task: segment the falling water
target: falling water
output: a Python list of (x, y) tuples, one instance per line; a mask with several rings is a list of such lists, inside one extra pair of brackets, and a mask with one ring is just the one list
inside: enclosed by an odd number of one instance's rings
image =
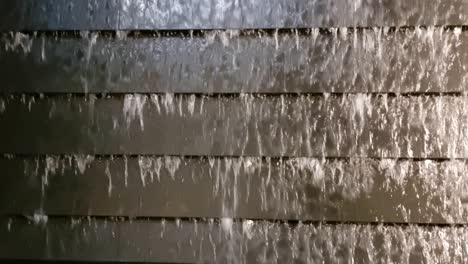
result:
[[(154, 37), (128, 38), (125, 31), (120, 31), (112, 38), (85, 31), (81, 33), (83, 47), (77, 47), (68, 41), (59, 42), (41, 35), (3, 34), (1, 40), (7, 51), (15, 52), (20, 51), (37, 53), (38, 60), (42, 60), (42, 50), (46, 49), (48, 58), (55, 56), (69, 58), (75, 49), (80, 48), (84, 56), (70, 70), (77, 73), (59, 72), (68, 78), (79, 80), (80, 85), (67, 88), (75, 92), (90, 92), (101, 93), (102, 90), (120, 92), (131, 83), (133, 92), (145, 92), (152, 91), (174, 93), (191, 93), (204, 86), (208, 92), (224, 92), (228, 93), (311, 92), (317, 93), (330, 92), (392, 93), (437, 92), (462, 92), (466, 89), (467, 78), (463, 71), (467, 34), (460, 28), (432, 27), (417, 27), (413, 29), (380, 27), (360, 29), (346, 28), (333, 28), (321, 31), (316, 28), (306, 30), (262, 32), (252, 31), (219, 30), (203, 32), (201, 37), (193, 38), (188, 46), (186, 39), (160, 36)], [(122, 70), (115, 70), (112, 66), (105, 69), (106, 84), (97, 81), (103, 64), (114, 64)], [(41, 84), (56, 92), (64, 90)], [(108, 45), (115, 42), (120, 45)], [(122, 50), (122, 45), (129, 48)], [(59, 63), (66, 63), (65, 59)]]
[[(131, 194), (137, 187), (140, 193), (150, 193), (161, 188), (169, 188), (174, 191), (171, 186), (183, 186), (194, 191), (203, 186), (204, 190), (199, 192), (198, 199), (207, 203), (214, 199), (222, 199), (215, 203), (219, 209), (212, 209), (222, 217), (222, 225), (229, 235), (229, 228), (234, 219), (238, 217), (238, 208), (249, 207), (249, 204), (259, 202), (259, 207), (255, 215), (281, 219), (285, 218), (319, 220), (323, 217), (330, 219), (338, 218), (332, 211), (343, 206), (354, 206), (377, 195), (387, 199), (388, 206), (394, 206), (397, 213), (404, 212), (405, 216), (396, 216), (401, 221), (424, 221), (460, 222), (468, 216), (468, 208), (464, 205), (468, 199), (468, 182), (464, 176), (467, 166), (466, 162), (458, 160), (438, 161), (423, 160), (419, 161), (388, 159), (356, 158), (352, 159), (299, 158), (265, 159), (256, 157), (230, 158), (198, 158), (163, 156), (116, 157), (111, 161), (103, 162), (94, 157), (64, 156), (49, 156), (44, 159), (25, 159), (23, 170), (28, 177), (38, 177), (40, 185), (39, 191), (43, 197), (47, 197), (50, 187), (77, 173), (83, 183), (92, 184), (99, 188), (111, 198), (115, 198), (113, 191), (115, 187), (119, 188), (119, 192)], [(372, 211), (358, 217), (382, 220), (394, 214), (393, 210), (386, 213), (375, 204)], [(410, 199), (418, 199), (422, 203), (418, 212), (407, 212), (411, 206)], [(115, 186), (118, 182), (126, 187), (131, 183), (139, 183), (130, 189)], [(315, 210), (317, 205), (332, 210), (328, 213)], [(349, 214), (349, 219), (354, 218), (352, 210), (342, 210), (342, 214)], [(99, 173), (104, 179), (97, 181), (92, 173)], [(394, 196), (404, 197), (408, 200), (392, 200)], [(180, 203), (187, 203), (184, 199), (174, 198)], [(133, 174), (135, 166), (139, 171), (139, 175)], [(44, 214), (48, 213), (44, 208), (37, 208), (43, 210)]]
[(105, 175), (107, 176), (108, 182), (108, 196), (110, 197), (112, 194), (113, 185), (112, 182), (112, 177), (109, 166), (110, 166), (108, 160), (106, 163)]
[[(467, 252), (465, 245), (468, 239), (465, 227), (436, 227), (400, 226), (341, 224), (336, 225), (300, 223), (294, 224), (247, 220), (232, 222), (231, 236), (236, 246), (231, 249), (237, 263), (288, 263), (292, 262), (303, 263), (408, 263), (439, 263), (465, 263)], [(58, 255), (65, 256), (73, 251), (76, 246), (98, 245), (103, 236), (116, 237), (128, 242), (127, 251), (151, 256), (152, 247), (144, 247), (140, 237), (132, 236), (132, 232), (138, 232), (138, 226), (143, 224), (149, 226), (156, 235), (145, 238), (145, 243), (161, 245), (157, 250), (164, 250), (169, 253), (163, 255), (166, 259), (178, 258), (181, 249), (192, 255), (194, 260), (201, 262), (227, 262), (234, 259), (225, 254), (226, 246), (223, 224), (212, 219), (200, 220), (181, 220), (169, 221), (163, 220), (153, 221), (139, 220), (132, 223), (121, 223), (91, 218), (78, 218), (64, 224), (50, 219), (49, 224), (40, 227), (51, 233), (57, 229), (61, 230), (56, 239), (50, 240), (50, 248), (59, 247), (62, 240), (73, 234), (84, 239), (71, 242), (72, 247), (63, 248)], [(114, 246), (119, 240), (113, 239), (108, 241), (108, 246)], [(110, 257), (111, 252), (105, 252), (102, 256)], [(118, 228), (123, 226), (130, 232), (125, 232)], [(15, 223), (11, 231), (16, 229), (19, 223)], [(173, 237), (177, 234), (178, 238)]]
[[(147, 241), (156, 237), (168, 245), (174, 244), (169, 255), (187, 248), (200, 261), (238, 263), (342, 263), (379, 262), (392, 263), (433, 262), (437, 259), (440, 263), (467, 262), (467, 231), (464, 225), (468, 216), (468, 180), (466, 176), (468, 151), (468, 108), (464, 92), (468, 77), (449, 78), (464, 61), (464, 55), (458, 51), (466, 45), (466, 36), (461, 28), (417, 27), (413, 29), (368, 28), (364, 29), (332, 28), (323, 32), (317, 29), (286, 34), (281, 31), (247, 33), (236, 31), (211, 31), (198, 38), (201, 55), (187, 54), (185, 60), (198, 62), (199, 58), (211, 58), (214, 50), (229, 50), (225, 59), (214, 60), (208, 66), (200, 63), (199, 75), (207, 74), (210, 65), (214, 74), (226, 74), (227, 87), (232, 87), (227, 77), (246, 76), (247, 81), (236, 83), (236, 95), (218, 93), (207, 95), (183, 94), (170, 88), (152, 93), (101, 96), (89, 95), (86, 102), (76, 95), (63, 98), (36, 95), (4, 96), (0, 99), (0, 119), (9, 120), (12, 111), (29, 118), (33, 114), (46, 117), (45, 126), (75, 127), (68, 120), (81, 120), (77, 132), (84, 146), (75, 152), (92, 154), (41, 155), (34, 157), (9, 154), (9, 165), (25, 172), (24, 183), (41, 196), (40, 207), (28, 213), (27, 219), (42, 228), (53, 230), (48, 214), (55, 209), (46, 202), (61, 189), (76, 189), (76, 194), (90, 192), (105, 203), (123, 205), (109, 212), (122, 216), (155, 217), (143, 223), (154, 226)], [(84, 240), (91, 241), (101, 229), (115, 237), (132, 241), (132, 237), (120, 230), (134, 231), (143, 220), (96, 219), (73, 219), (70, 229), (83, 231)], [(4, 50), (30, 52), (35, 46), (34, 37), (18, 33), (9, 37)], [(102, 38), (86, 32), (81, 35), (88, 40), (84, 60), (86, 70), (92, 71), (94, 54), (102, 49)], [(65, 214), (76, 210), (84, 214), (94, 205), (89, 197), (79, 197), (56, 210)], [(152, 52), (158, 47), (176, 59), (173, 76), (180, 76), (177, 70), (194, 66), (180, 62), (163, 38), (148, 49)], [(117, 32), (117, 40), (124, 44), (134, 40), (124, 32)], [(40, 43), (43, 64), (47, 62), (44, 50), (50, 43), (44, 37)], [(203, 219), (194, 209), (204, 208), (214, 219)], [(272, 73), (298, 78), (280, 83)], [(452, 89), (450, 94), (423, 94), (419, 92), (440, 92), (447, 87)], [(10, 218), (6, 224), (9, 232), (18, 227)], [(94, 89), (85, 77), (85, 94)], [(90, 208), (75, 208), (75, 202), (90, 204)], [(293, 90), (297, 87), (320, 87), (315, 90)], [(168, 211), (167, 206), (175, 218), (161, 219)], [(415, 64), (413, 53), (424, 57)], [(317, 67), (303, 67), (314, 63), (314, 57), (318, 60)], [(185, 76), (196, 84), (198, 77)], [(422, 224), (440, 223), (448, 225), (428, 226)], [(202, 83), (208, 90), (214, 83)], [(18, 159), (25, 159), (22, 165), (13, 162)], [(269, 92), (269, 94), (252, 94), (253, 91)], [(171, 198), (164, 206), (159, 200)], [(359, 9), (362, 4), (359, 0), (353, 8)], [(291, 90), (298, 93), (274, 94)], [(147, 154), (135, 153), (140, 147)], [(101, 140), (109, 140), (112, 144), (101, 144)], [(270, 51), (275, 60), (265, 57)], [(191, 190), (179, 195), (178, 190)], [(352, 223), (333, 224), (345, 220)], [(47, 139), (41, 130), (37, 134)]]
[[(6, 52), (7, 51), (11, 50), (13, 51), (17, 49), (19, 47), (25, 54), (31, 52), (31, 49), (33, 45), (33, 42), (34, 38), (22, 33), (18, 32), (16, 33), (10, 33), (10, 36), (6, 37), (6, 39), (4, 42)], [(5, 35), (4, 38), (5, 40)]]
[(89, 164), (91, 164), (95, 159), (93, 156), (89, 155), (74, 155), (73, 157), (76, 163), (76, 165), (80, 173), (83, 174), (87, 168)]
[(40, 224), (42, 225), (46, 225), (48, 221), (48, 216), (41, 213), (35, 213), (32, 218), (33, 221), (36, 225)]
[(2, 99), (0, 99), (0, 114), (4, 112), (5, 110), (5, 101)]
[[(125, 121), (129, 126), (134, 119), (138, 119), (142, 130), (145, 119), (152, 120), (148, 115), (181, 120), (178, 122), (189, 124), (190, 120), (200, 119), (200, 126), (193, 125), (193, 129), (203, 129), (204, 133), (199, 138), (209, 145), (214, 138), (220, 137), (238, 153), (245, 155), (256, 153), (264, 155), (281, 155), (292, 153), (297, 156), (341, 156), (362, 157), (369, 156), (380, 157), (437, 158), (446, 155), (451, 158), (464, 157), (468, 151), (463, 143), (467, 132), (463, 120), (468, 114), (468, 108), (464, 105), (465, 96), (416, 96), (398, 95), (394, 96), (361, 94), (351, 95), (329, 96), (280, 96), (272, 98), (259, 96), (241, 95), (237, 98), (180, 96), (168, 95), (151, 95), (151, 104), (144, 104), (148, 100), (146, 95), (132, 95), (126, 97), (123, 109)], [(217, 118), (224, 118), (224, 127), (219, 127), (212, 123)], [(396, 144), (387, 144), (389, 135)], [(268, 121), (270, 129), (260, 129)], [(255, 152), (247, 147), (251, 144), (255, 144)], [(419, 135), (424, 139), (420, 142)]]
[(129, 127), (130, 123), (133, 119), (138, 118), (139, 120), (140, 126), (143, 131), (144, 127), (144, 124), (142, 111), (147, 99), (147, 97), (143, 95), (126, 95), (125, 98), (124, 103), (123, 112), (127, 121), (127, 128)]

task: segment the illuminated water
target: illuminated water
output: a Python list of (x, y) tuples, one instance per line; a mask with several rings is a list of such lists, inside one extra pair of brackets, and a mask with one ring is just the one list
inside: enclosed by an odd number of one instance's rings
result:
[[(141, 245), (128, 233), (119, 233), (123, 225), (133, 232), (143, 223), (153, 228), (141, 238), (147, 242), (166, 244), (174, 250), (163, 254), (168, 261), (184, 254), (201, 261), (223, 263), (465, 263), (468, 255), (466, 221), (468, 214), (468, 163), (468, 112), (463, 48), (467, 41), (462, 28), (418, 27), (412, 29), (371, 28), (367, 29), (334, 28), (324, 31), (314, 29), (306, 31), (272, 32), (209, 31), (194, 40), (200, 53), (182, 51), (170, 48), (181, 44), (169, 38), (141, 38), (135, 46), (136, 53), (126, 54), (143, 60), (140, 69), (154, 66), (143, 58), (157, 50), (175, 58), (164, 66), (177, 65), (171, 85), (164, 86), (155, 81), (156, 92), (145, 87), (133, 94), (118, 95), (94, 94), (97, 84), (92, 81), (95, 53), (116, 54), (97, 33), (82, 32), (81, 37), (85, 42), (80, 77), (82, 95), (55, 96), (31, 95), (3, 96), (0, 100), (0, 117), (7, 117), (14, 112), (25, 115), (46, 111), (50, 123), (70, 124), (79, 117), (83, 127), (96, 127), (99, 132), (108, 131), (101, 139), (117, 139), (109, 149), (121, 151), (114, 156), (99, 153), (100, 143), (90, 131), (78, 132), (84, 142), (96, 142), (97, 154), (53, 155), (25, 157), (9, 154), (4, 157), (9, 160), (22, 159), (25, 178), (39, 199), (37, 208), (25, 214), (27, 220), (46, 231), (60, 227), (52, 215), (92, 215), (107, 206), (118, 205), (108, 211), (121, 218), (75, 218), (69, 227), (61, 227), (64, 234), (78, 230), (86, 242), (74, 241), (91, 246), (112, 227), (111, 236), (127, 244), (130, 252)], [(35, 53), (39, 44), (41, 61), (45, 63), (54, 56), (53, 44), (21, 33), (5, 35), (5, 52)], [(148, 135), (161, 135), (180, 140), (160, 151), (172, 150), (172, 155), (132, 154), (133, 141)], [(184, 94), (200, 84), (211, 65), (213, 75), (225, 76), (226, 83), (206, 82), (203, 87), (218, 94)], [(67, 188), (76, 191), (74, 201), (63, 201), (67, 206), (57, 209), (50, 205), (50, 197)], [(136, 71), (127, 74), (119, 73), (119, 82), (105, 85), (117, 90), (125, 83), (137, 82), (145, 73)], [(157, 248), (147, 247), (126, 255), (125, 261), (138, 260), (137, 254), (158, 254)], [(133, 39), (119, 31), (113, 42), (127, 43)], [(8, 232), (15, 232), (16, 219), (9, 218), (5, 225)], [(89, 208), (71, 208), (76, 200), (89, 204)], [(197, 214), (197, 208), (214, 215), (206, 218)], [(224, 58), (209, 56), (220, 50), (226, 51)], [(167, 125), (181, 124), (176, 131), (166, 130)], [(272, 73), (286, 76), (283, 84)], [(136, 143), (143, 149), (154, 149), (144, 143)], [(274, 60), (264, 54), (277, 54)], [(97, 197), (103, 200), (89, 201), (90, 197)], [(170, 196), (165, 205), (159, 201)], [(235, 94), (223, 94), (233, 88)], [(184, 69), (193, 74), (184, 75)]]

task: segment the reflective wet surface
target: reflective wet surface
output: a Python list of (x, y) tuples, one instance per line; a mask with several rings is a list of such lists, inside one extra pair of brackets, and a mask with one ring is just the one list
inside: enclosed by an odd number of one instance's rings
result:
[(38, 260), (179, 263), (467, 263), (467, 256), (468, 150), (467, 63), (468, 49), (467, 19), (468, 4), (461, 0), (439, 1), (272, 1), (83, 1), (78, 3), (51, 0), (0, 3), (0, 172), (0, 260)]

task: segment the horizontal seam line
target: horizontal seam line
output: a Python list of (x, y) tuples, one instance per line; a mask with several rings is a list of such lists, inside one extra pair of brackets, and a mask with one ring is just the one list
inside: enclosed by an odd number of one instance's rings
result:
[(150, 157), (178, 157), (189, 160), (199, 160), (213, 158), (219, 159), (230, 158), (234, 159), (237, 158), (256, 158), (264, 160), (271, 159), (272, 161), (277, 160), (309, 159), (339, 160), (350, 160), (354, 159), (369, 160), (381, 160), (390, 159), (400, 161), (435, 161), (439, 162), (450, 161), (468, 161), (468, 158), (449, 158), (441, 157), (437, 158), (433, 157), (375, 157), (350, 156), (346, 157), (332, 156), (251, 156), (229, 155), (176, 155), (170, 154), (166, 155), (160, 154), (83, 154), (79, 153), (75, 154), (63, 154), (65, 153), (57, 154), (52, 153), (50, 154), (35, 153), (29, 154), (20, 154), (0, 153), (0, 160), (2, 159), (6, 160), (18, 158), (32, 159), (37, 158), (44, 158), (48, 156), (54, 156), (64, 158), (76, 156), (91, 156), (98, 159), (118, 159), (127, 158)]
[(405, 93), (387, 92), (307, 92), (286, 92), (282, 93), (248, 92), (205, 93), (167, 92), (104, 92), (96, 93), (72, 92), (68, 93), (64, 92), (26, 92), (10, 93), (0, 92), (0, 98), (13, 99), (19, 99), (23, 96), (41, 98), (62, 98), (66, 99), (73, 98), (84, 98), (95, 97), (98, 99), (102, 99), (123, 98), (128, 95), (134, 95), (149, 96), (154, 95), (158, 96), (170, 94), (175, 96), (184, 97), (193, 96), (197, 97), (220, 98), (241, 98), (246, 95), (259, 98), (280, 97), (335, 97), (339, 98), (344, 96), (355, 95), (367, 95), (373, 97), (380, 97), (384, 96), (395, 97), (468, 97), (468, 90), (465, 92), (409, 92)]
[[(263, 223), (273, 223), (295, 225), (303, 224), (308, 225), (368, 225), (377, 226), (381, 225), (388, 226), (425, 226), (432, 227), (430, 226), (447, 227), (461, 227), (468, 226), (468, 223), (435, 223), (413, 222), (394, 222), (390, 221), (386, 222), (372, 221), (367, 222), (365, 221), (340, 221), (318, 220), (299, 220), (277, 219), (249, 218), (230, 218), (236, 222), (240, 222), (246, 220)], [(171, 220), (178, 220), (188, 222), (196, 220), (201, 222), (211, 220), (215, 220), (218, 224), (223, 217), (166, 217), (138, 216), (134, 217), (130, 216), (119, 216), (103, 215), (99, 216), (93, 215), (66, 215), (51, 214), (47, 215), (48, 219), (60, 220), (64, 219), (103, 220), (108, 220), (116, 222), (152, 221)], [(7, 214), (5, 215), (0, 215), (0, 218), (7, 218), (29, 220), (28, 215), (16, 214)]]
[(468, 25), (457, 25), (453, 24), (445, 25), (437, 24), (439, 25), (423, 25), (389, 26), (375, 25), (377, 26), (358, 26), (322, 27), (297, 27), (265, 28), (208, 28), (202, 29), (198, 28), (188, 29), (129, 29), (122, 28), (102, 29), (32, 29), (22, 28), (7, 30), (0, 30), (1, 34), (16, 33), (21, 33), (31, 35), (37, 35), (69, 37), (76, 37), (81, 38), (82, 32), (95, 33), (110, 37), (117, 37), (117, 32), (126, 32), (128, 37), (198, 37), (203, 36), (207, 33), (216, 32), (238, 32), (240, 36), (248, 36), (252, 34), (262, 33), (266, 35), (277, 34), (296, 34), (305, 35), (310, 34), (312, 30), (318, 30), (320, 34), (332, 34), (335, 29), (346, 29), (348, 33), (367, 31), (373, 31), (377, 29), (386, 29), (388, 33), (411, 31), (418, 29), (441, 28), (448, 31), (452, 31), (459, 28), (463, 31), (468, 31)]

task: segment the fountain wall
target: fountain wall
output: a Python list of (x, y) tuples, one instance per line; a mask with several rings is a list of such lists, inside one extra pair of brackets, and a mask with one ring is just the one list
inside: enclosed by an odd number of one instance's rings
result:
[(468, 49), (468, 3), (464, 0), (436, 1), (353, 1), (349, 0), (239, 1), (145, 1), (107, 0), (99, 1), (28, 0), (0, 2), (0, 177), (0, 260), (107, 262), (203, 263), (468, 263), (468, 176), (468, 75), (467, 71)]

